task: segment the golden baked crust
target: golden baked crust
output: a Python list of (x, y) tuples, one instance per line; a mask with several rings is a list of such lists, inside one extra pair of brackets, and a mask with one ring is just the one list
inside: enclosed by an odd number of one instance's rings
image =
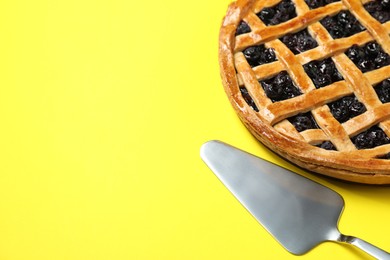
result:
[[(374, 40), (379, 43), (384, 51), (390, 55), (390, 22), (382, 24), (377, 21), (364, 10), (363, 4), (370, 1), (345, 0), (310, 10), (304, 0), (293, 0), (298, 16), (281, 24), (267, 27), (256, 15), (261, 9), (277, 4), (281, 0), (238, 0), (230, 5), (221, 27), (219, 39), (219, 58), (221, 77), (226, 94), (241, 120), (255, 137), (272, 150), (295, 164), (312, 171), (339, 179), (355, 182), (371, 184), (390, 184), (390, 160), (377, 158), (390, 152), (390, 143), (373, 148), (358, 150), (352, 142), (351, 137), (377, 124), (390, 137), (390, 104), (380, 102), (372, 86), (390, 77), (390, 65), (363, 74), (343, 52), (354, 44), (362, 45)], [(275, 75), (285, 69), (292, 79), (299, 87), (304, 94), (293, 98), (274, 103), (268, 98), (260, 85), (259, 80)], [(318, 21), (326, 16), (335, 14), (347, 8), (367, 30), (345, 38), (333, 39), (326, 30)], [(326, 87), (316, 89), (302, 67), (309, 61), (331, 57), (344, 79)], [(353, 93), (367, 108), (366, 112), (340, 124), (332, 115), (326, 104), (339, 98)], [(288, 33), (295, 32), (308, 27), (318, 44), (316, 48), (294, 55), (278, 38)], [(246, 60), (242, 52), (246, 47), (263, 44), (274, 49), (279, 60), (252, 68)], [(286, 118), (308, 111), (312, 113), (320, 128), (298, 132)], [(248, 105), (240, 91), (240, 86), (245, 86), (259, 110), (258, 112)], [(329, 151), (312, 145), (321, 141), (330, 140), (337, 147), (337, 151)], [(241, 20), (250, 25), (251, 32), (235, 36), (236, 30)]]

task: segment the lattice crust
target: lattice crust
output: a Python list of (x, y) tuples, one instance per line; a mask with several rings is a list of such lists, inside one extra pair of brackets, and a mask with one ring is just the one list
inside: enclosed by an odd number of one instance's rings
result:
[[(384, 144), (366, 149), (358, 149), (352, 140), (359, 134), (377, 125), (390, 138), (390, 103), (382, 103), (375, 90), (376, 85), (390, 77), (390, 66), (385, 66), (363, 73), (345, 53), (354, 45), (363, 46), (371, 42), (379, 44), (384, 53), (390, 54), (390, 21), (382, 24), (370, 15), (363, 5), (371, 1), (344, 0), (311, 10), (304, 0), (291, 0), (295, 7), (296, 17), (279, 24), (267, 26), (259, 17), (258, 13), (265, 8), (277, 5), (282, 0), (238, 0), (230, 5), (220, 31), (220, 59), (221, 75), (226, 92), (238, 114), (251, 132), (268, 147), (295, 163), (310, 170), (341, 179), (358, 182), (377, 184), (390, 183), (390, 160), (381, 158), (390, 155), (390, 144)], [(366, 30), (344, 38), (334, 39), (321, 22), (325, 18), (348, 10)], [(320, 60), (331, 59), (343, 79), (323, 87), (317, 88), (305, 69), (306, 64)], [(299, 90), (300, 94), (287, 99), (275, 101), (268, 97), (262, 82), (276, 76), (282, 71), (286, 71), (294, 84)], [(330, 103), (351, 95), (365, 106), (361, 113), (343, 122), (337, 120), (330, 108)], [(317, 47), (295, 54), (280, 40), (283, 36), (299, 32), (304, 29), (317, 41)], [(244, 53), (248, 47), (263, 45), (269, 49), (273, 49), (276, 57), (275, 61), (254, 67), (249, 64)], [(299, 132), (288, 119), (306, 112), (311, 113), (317, 126)], [(334, 145), (334, 150), (325, 150), (318, 147), (323, 142), (329, 142)], [(244, 33), (236, 35), (237, 27), (244, 22), (247, 27)], [(246, 92), (243, 96), (243, 88)]]

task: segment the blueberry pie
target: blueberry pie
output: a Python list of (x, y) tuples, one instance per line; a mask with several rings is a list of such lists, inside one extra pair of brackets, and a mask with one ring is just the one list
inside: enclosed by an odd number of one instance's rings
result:
[(219, 47), (219, 58), (222, 82), (228, 97), (240, 118), (253, 135), (269, 148), (294, 163), (309, 170), (339, 179), (355, 182), (373, 184), (390, 184), (390, 4), (390, 0), (238, 0), (230, 5), (220, 30)]

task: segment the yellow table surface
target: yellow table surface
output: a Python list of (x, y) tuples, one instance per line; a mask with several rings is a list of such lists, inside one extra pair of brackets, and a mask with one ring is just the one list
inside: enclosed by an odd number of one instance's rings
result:
[(371, 259), (358, 250), (346, 245), (326, 242), (301, 257), (293, 256), (282, 248), (231, 195), (199, 158), (199, 149), (202, 143), (212, 139), (219, 139), (296, 171), (336, 190), (345, 198), (346, 206), (339, 224), (341, 232), (358, 236), (390, 252), (390, 188), (351, 184), (312, 175), (296, 168), (271, 153), (253, 138), (239, 120), (225, 95), (220, 80), (217, 54), (219, 26), (229, 0), (200, 1), (58, 0), (1, 0), (0, 5), (0, 148), (0, 260), (29, 259), (325, 259)]

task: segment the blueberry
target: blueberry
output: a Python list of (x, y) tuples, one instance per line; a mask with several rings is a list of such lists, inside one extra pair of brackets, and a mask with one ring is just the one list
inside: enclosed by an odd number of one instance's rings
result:
[(333, 144), (333, 143), (329, 141), (326, 141), (322, 143), (318, 146), (321, 148), (327, 150), (336, 150), (336, 148)]
[(332, 83), (332, 79), (330, 75), (324, 74), (326, 75), (322, 75), (318, 77), (313, 81), (315, 81), (315, 85), (319, 88), (329, 85)]
[(246, 59), (253, 60), (258, 60), (260, 58), (261, 52), (257, 46), (253, 46), (246, 48), (243, 52), (243, 53), (246, 58)]
[(381, 0), (381, 4), (384, 9), (390, 9), (390, 0)]
[(313, 49), (313, 48), (317, 47), (317, 43), (316, 42), (313, 38), (309, 37), (303, 38), (303, 37), (298, 39), (298, 48), (299, 52), (303, 52), (307, 50)]
[(333, 59), (327, 59), (320, 61), (317, 66), (319, 70), (320, 73), (324, 75), (331, 75), (329, 76), (335, 75), (339, 75), (339, 74), (333, 61), (331, 60)]
[(275, 49), (270, 48), (268, 49), (264, 49), (266, 50), (262, 53), (262, 57), (261, 55), (263, 61), (265, 62), (263, 63), (268, 63), (272, 62), (276, 60), (276, 56), (274, 50)]
[(378, 12), (377, 16), (378, 20), (382, 23), (384, 23), (390, 20), (390, 16), (389, 12)]
[(262, 46), (253, 46), (246, 48), (243, 52), (243, 53), (249, 64), (253, 67), (261, 64), (261, 57), (263, 50), (264, 52), (264, 47)]
[(378, 55), (380, 48), (379, 44), (378, 44), (375, 42), (371, 42), (367, 44), (365, 48), (365, 54), (370, 57), (376, 57)]
[(390, 64), (390, 57), (387, 53), (381, 52), (379, 52), (377, 56), (374, 60), (375, 66), (375, 68), (380, 68), (384, 66), (386, 66)]
[(382, 8), (379, 3), (378, 1), (372, 1), (363, 6), (367, 11), (368, 12), (371, 14), (377, 11), (383, 10), (382, 9)]
[(294, 84), (292, 82), (288, 84), (286, 84), (285, 89), (285, 98), (287, 99), (295, 97), (301, 95), (301, 93), (298, 88), (296, 88)]
[(277, 85), (278, 85), (282, 86), (285, 85), (289, 83), (291, 83), (291, 79), (287, 73), (287, 72), (284, 71), (280, 73), (275, 77), (274, 83)]
[(300, 132), (309, 129), (313, 129), (318, 128), (317, 123), (316, 125), (315, 121), (310, 113), (305, 113), (307, 114), (300, 114), (291, 118), (289, 118), (289, 120), (294, 126), (298, 132)]
[(295, 48), (297, 44), (297, 37), (293, 35), (290, 34), (283, 36), (281, 39), (282, 42), (291, 50), (296, 54), (296, 50)]
[(266, 94), (268, 98), (269, 98), (274, 102), (283, 100), (291, 98), (302, 94), (299, 90), (293, 83), (290, 77), (285, 70), (279, 73), (279, 74), (272, 78), (266, 80), (260, 81), (260, 83)]
[(376, 0), (378, 1), (372, 1), (364, 5), (364, 7), (370, 14), (372, 16), (381, 23), (384, 23), (390, 20), (390, 13), (389, 11), (390, 7), (389, 0), (380, 0), (382, 1)]
[(289, 16), (288, 14), (283, 12), (280, 12), (276, 14), (270, 21), (270, 25), (276, 25), (284, 22), (288, 20), (289, 20)]
[(295, 8), (292, 2), (290, 1), (283, 1), (279, 4), (279, 8), (277, 9), (281, 10), (279, 11), (290, 15), (293, 15), (295, 12)]
[(349, 117), (347, 108), (343, 106), (339, 106), (341, 107), (335, 107), (332, 111), (333, 116), (340, 122), (344, 122), (348, 120), (348, 116)]
[(338, 14), (331, 17), (327, 17), (323, 18), (320, 22), (329, 32), (332, 37), (336, 39), (346, 37), (348, 37), (352, 35), (362, 31), (365, 29), (353, 15), (348, 11), (342, 11), (338, 13)]
[(320, 61), (312, 61), (307, 64), (304, 65), (304, 69), (309, 76), (312, 80), (316, 88), (321, 88), (343, 79), (341, 75), (337, 70), (335, 65), (331, 58), (327, 58), (327, 59)]
[(332, 81), (335, 82), (343, 80), (343, 78), (341, 74), (337, 71), (332, 75)]
[(257, 14), (260, 19), (267, 24), (269, 23), (270, 19), (272, 19), (275, 14), (275, 10), (272, 8), (265, 8), (262, 10)]
[(297, 130), (298, 131), (300, 132), (304, 130), (312, 128), (312, 124), (309, 118), (308, 117), (300, 116), (301, 117), (297, 117), (293, 124)]
[(240, 91), (244, 99), (249, 106), (257, 112), (259, 112), (259, 111), (254, 101), (250, 95), (249, 96), (248, 90), (244, 87), (240, 87)]
[(311, 9), (313, 9), (324, 6), (331, 3), (338, 1), (339, 0), (305, 0), (305, 1)]
[(272, 7), (267, 7), (260, 11), (257, 15), (266, 25), (276, 25), (287, 21), (295, 17), (296, 17), (295, 7), (291, 0), (283, 0), (278, 4)]
[(354, 140), (355, 145), (358, 149), (371, 148), (373, 147), (373, 143), (372, 140), (368, 139), (365, 134), (366, 133), (363, 133), (356, 136), (355, 141)]
[(330, 17), (328, 16), (326, 17), (321, 20), (321, 24), (326, 28), (328, 28), (332, 27), (336, 25), (336, 22)]
[(250, 32), (251, 30), (248, 24), (243, 21), (242, 20), (237, 28), (236, 33), (236, 35), (239, 35)]
[(361, 32), (365, 30), (365, 27), (361, 24), (360, 23), (358, 20), (357, 21), (355, 17), (354, 19), (355, 19), (352, 23), (352, 26), (353, 30), (351, 35), (357, 33)]
[(390, 88), (390, 78), (387, 79), (383, 81), (382, 82), (382, 86), (385, 88)]
[(348, 49), (345, 53), (355, 64), (362, 72), (366, 72), (386, 66), (390, 64), (390, 56), (384, 52), (379, 44), (375, 42), (370, 42), (361, 47), (354, 45)]
[(348, 120), (365, 112), (366, 110), (365, 106), (360, 102), (358, 101), (356, 97), (352, 96), (347, 96), (335, 101), (328, 104), (331, 112), (335, 119), (342, 123), (346, 122)]
[(340, 24), (346, 25), (346, 24), (350, 23), (350, 17), (346, 11), (342, 11), (337, 15), (336, 16), (337, 22)]
[(365, 72), (375, 69), (374, 64), (370, 59), (364, 58), (365, 59), (361, 59), (357, 64), (358, 68), (363, 72)]
[(278, 100), (282, 99), (283, 92), (283, 88), (278, 85), (271, 83), (273, 82), (269, 82), (263, 81), (265, 82), (261, 82), (261, 84), (268, 98), (269, 98), (272, 100)]
[(313, 61), (309, 63), (305, 65), (304, 64), (304, 68), (306, 72), (309, 76), (310, 78), (314, 78), (317, 77), (317, 76), (320, 72), (318, 66), (318, 61)]
[(340, 100), (341, 105), (347, 107), (348, 107), (355, 102), (356, 98), (353, 96), (348, 96), (344, 97), (341, 99)]
[(323, 6), (324, 6), (324, 4), (323, 0), (305, 0), (305, 1), (310, 8), (312, 9), (317, 8)]
[(298, 54), (305, 51), (309, 50), (318, 46), (317, 43), (311, 36), (308, 32), (307, 29), (306, 29), (293, 34), (288, 34), (282, 37), (281, 40), (294, 54)]
[(342, 37), (346, 36), (346, 32), (341, 26), (337, 25), (333, 26), (333, 27), (329, 29), (329, 32), (333, 38), (337, 39), (340, 38), (344, 38)]
[(365, 106), (360, 102), (357, 101), (353, 103), (349, 106), (349, 110), (351, 114), (351, 117), (354, 117), (359, 115), (365, 112), (366, 110)]
[(379, 98), (382, 103), (386, 103), (390, 102), (390, 79), (387, 79), (377, 85), (375, 88), (375, 90)]
[(273, 49), (271, 48), (267, 49), (264, 45), (259, 45), (257, 46), (253, 46), (246, 48), (243, 52), (244, 55), (251, 67), (253, 67), (267, 63), (272, 62), (276, 60), (276, 56)]
[(358, 149), (368, 149), (387, 144), (390, 142), (390, 138), (384, 133), (384, 131), (377, 126), (375, 126), (359, 134), (353, 138), (352, 139), (355, 145)]
[(387, 137), (383, 130), (378, 129), (374, 129), (376, 130), (373, 130), (367, 134), (367, 138), (374, 140), (372, 141), (374, 146), (379, 146), (385, 143), (387, 143), (386, 139)]
[(358, 62), (365, 54), (364, 51), (362, 51), (358, 45), (353, 45), (346, 51), (346, 55), (354, 62)]

